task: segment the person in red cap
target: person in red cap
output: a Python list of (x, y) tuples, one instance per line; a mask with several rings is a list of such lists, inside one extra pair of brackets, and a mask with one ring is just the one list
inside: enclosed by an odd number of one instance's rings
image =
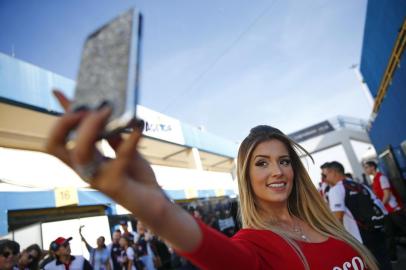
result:
[(72, 240), (72, 237), (67, 238), (59, 237), (53, 241), (50, 246), (51, 250), (55, 253), (55, 259), (49, 263), (43, 268), (46, 270), (86, 270), (93, 269), (89, 262), (82, 256), (78, 255), (79, 256), (72, 256), (69, 241)]

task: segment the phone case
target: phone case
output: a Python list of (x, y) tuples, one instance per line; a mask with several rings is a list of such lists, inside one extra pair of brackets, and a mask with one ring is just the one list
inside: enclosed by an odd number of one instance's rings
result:
[(73, 104), (73, 110), (85, 107), (89, 109), (97, 109), (107, 101), (112, 107), (113, 111), (106, 126), (105, 133), (109, 133), (126, 128), (131, 120), (135, 118), (138, 93), (140, 72), (142, 29), (142, 15), (134, 9), (131, 9), (104, 25), (93, 33), (89, 35), (84, 44)]

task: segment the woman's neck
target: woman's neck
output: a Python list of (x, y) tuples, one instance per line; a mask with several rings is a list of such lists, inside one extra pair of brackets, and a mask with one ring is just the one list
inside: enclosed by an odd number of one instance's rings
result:
[(293, 219), (293, 217), (289, 211), (286, 202), (278, 204), (272, 202), (272, 205), (263, 206), (262, 209), (262, 215), (265, 220), (269, 220), (273, 223), (281, 223), (279, 222), (286, 223), (291, 223)]

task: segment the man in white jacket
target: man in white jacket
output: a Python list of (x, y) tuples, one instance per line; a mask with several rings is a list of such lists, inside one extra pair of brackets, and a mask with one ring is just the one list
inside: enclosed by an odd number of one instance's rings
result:
[(72, 237), (67, 238), (61, 237), (56, 238), (51, 244), (50, 248), (54, 253), (56, 258), (44, 267), (45, 270), (91, 270), (93, 269), (89, 262), (82, 256), (72, 256), (69, 241), (72, 240)]

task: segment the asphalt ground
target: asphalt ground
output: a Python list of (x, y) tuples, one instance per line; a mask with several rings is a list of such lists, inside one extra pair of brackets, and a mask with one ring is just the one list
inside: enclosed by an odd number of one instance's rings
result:
[(406, 270), (406, 247), (401, 245), (398, 245), (398, 249), (397, 252), (398, 256), (398, 260), (396, 263), (392, 263), (393, 269), (394, 270)]

